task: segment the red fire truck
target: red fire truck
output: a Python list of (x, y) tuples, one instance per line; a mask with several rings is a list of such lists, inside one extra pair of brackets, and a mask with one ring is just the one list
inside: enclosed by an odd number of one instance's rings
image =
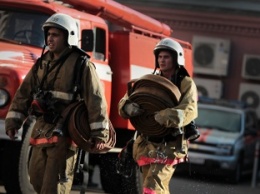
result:
[[(0, 0), (0, 156), (1, 179), (8, 193), (24, 193), (28, 194), (33, 192), (28, 180), (27, 169), (25, 168), (29, 151), (28, 141), (26, 141), (26, 125), (19, 131), (19, 135), (17, 141), (10, 141), (5, 133), (5, 126), (4, 122), (7, 111), (11, 101), (18, 87), (29, 70), (34, 63), (41, 55), (42, 49), (44, 45), (44, 34), (42, 30), (42, 25), (48, 17), (55, 13), (63, 13), (71, 15), (78, 23), (80, 41), (78, 46), (90, 55), (90, 60), (94, 62), (99, 76), (104, 86), (109, 110), (110, 118), (116, 131), (117, 137), (116, 147), (106, 154), (100, 154), (98, 163), (101, 170), (101, 183), (104, 190), (109, 193), (118, 193), (118, 185), (125, 191), (131, 189), (132, 193), (139, 193), (141, 188), (139, 170), (133, 165), (134, 174), (129, 179), (117, 174), (115, 165), (118, 159), (118, 154), (121, 149), (134, 134), (134, 128), (128, 120), (124, 120), (118, 115), (117, 108), (117, 104), (127, 89), (127, 83), (132, 79), (137, 78), (143, 75), (153, 73), (155, 60), (154, 62), (153, 50), (157, 42), (164, 37), (171, 37), (172, 33), (172, 29), (167, 25), (136, 11), (111, 0), (76, 0), (65, 0), (61, 1), (55, 0)], [(190, 43), (177, 39), (184, 48), (185, 54), (186, 67), (191, 75), (193, 71), (192, 64), (192, 49)], [(85, 163), (88, 163), (85, 157)]]

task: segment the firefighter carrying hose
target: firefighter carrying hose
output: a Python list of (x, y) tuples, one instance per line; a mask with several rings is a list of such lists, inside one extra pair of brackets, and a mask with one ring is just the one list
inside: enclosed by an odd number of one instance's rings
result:
[[(169, 183), (178, 163), (186, 161), (188, 147), (187, 140), (193, 140), (199, 137), (199, 133), (193, 121), (197, 116), (197, 89), (194, 82), (187, 72), (184, 66), (185, 64), (183, 49), (179, 43), (174, 40), (169, 38), (164, 38), (156, 46), (154, 50), (155, 60), (155, 71), (159, 68), (159, 72), (157, 76), (161, 76), (169, 80), (179, 88), (180, 94), (179, 102), (175, 107), (165, 108), (153, 113), (153, 118), (158, 125), (166, 127), (168, 132), (163, 136), (153, 134), (149, 135), (149, 129), (150, 125), (147, 125), (146, 129), (140, 130), (139, 134), (133, 144), (133, 157), (137, 164), (141, 167), (141, 171), (143, 175), (143, 194), (169, 194)], [(128, 92), (119, 102), (118, 107), (120, 116), (126, 119), (133, 119), (145, 114), (146, 110), (138, 103), (131, 101), (131, 97)]]
[[(32, 146), (32, 154), (30, 159), (29, 168), (30, 181), (37, 193), (42, 194), (52, 194), (56, 193), (65, 194), (69, 194), (71, 189), (78, 149), (71, 139), (67, 129), (68, 125), (65, 118), (62, 118), (62, 113), (68, 106), (76, 101), (82, 100), (85, 103), (88, 114), (88, 120), (90, 127), (90, 136), (95, 149), (103, 149), (104, 145), (108, 138), (108, 132), (109, 122), (107, 112), (107, 106), (104, 93), (94, 66), (87, 58), (86, 53), (78, 48), (79, 36), (78, 27), (75, 20), (68, 15), (59, 13), (51, 16), (43, 25), (46, 46), (48, 46), (48, 51), (44, 52), (45, 46), (41, 56), (28, 73), (15, 95), (6, 117), (6, 134), (14, 141), (15, 135), (21, 127), (23, 122), (28, 115), (34, 115), (37, 119), (32, 131), (30, 142)], [(74, 85), (76, 76), (78, 71), (81, 71), (80, 87), (76, 90)], [(78, 69), (80, 63), (83, 69)]]

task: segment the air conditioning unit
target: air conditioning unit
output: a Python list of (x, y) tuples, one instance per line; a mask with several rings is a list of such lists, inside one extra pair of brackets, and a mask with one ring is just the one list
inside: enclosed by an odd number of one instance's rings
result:
[(226, 76), (228, 73), (229, 56), (230, 50), (230, 40), (218, 38), (199, 36), (194, 36), (192, 41), (193, 51), (193, 55), (194, 73), (211, 75), (215, 75)]
[(258, 84), (241, 83), (240, 85), (239, 96), (239, 100), (243, 101), (244, 102), (250, 107), (256, 110), (259, 119), (260, 117), (260, 85)]
[(253, 55), (245, 54), (243, 58), (242, 71), (242, 77), (247, 79), (260, 80), (260, 55)]
[(209, 98), (220, 99), (222, 97), (223, 85), (221, 81), (220, 80), (216, 80), (200, 78), (194, 78), (194, 81), (197, 87), (198, 92), (198, 96), (211, 97)]

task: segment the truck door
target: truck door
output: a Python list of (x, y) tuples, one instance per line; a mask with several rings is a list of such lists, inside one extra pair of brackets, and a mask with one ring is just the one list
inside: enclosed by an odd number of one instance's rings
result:
[(82, 39), (81, 44), (81, 48), (89, 54), (91, 58), (91, 61), (94, 62), (97, 72), (100, 78), (102, 84), (104, 88), (106, 98), (108, 106), (108, 110), (110, 110), (111, 98), (112, 76), (112, 72), (110, 67), (108, 64), (108, 41), (107, 36), (108, 38), (107, 29), (105, 28), (98, 27), (94, 27), (91, 29), (83, 29), (81, 35)]

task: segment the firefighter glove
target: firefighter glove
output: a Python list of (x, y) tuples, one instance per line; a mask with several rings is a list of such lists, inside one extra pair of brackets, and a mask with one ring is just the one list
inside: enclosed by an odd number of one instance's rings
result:
[(144, 114), (144, 110), (140, 108), (140, 106), (136, 103), (133, 102), (125, 104), (123, 109), (126, 114), (130, 117), (138, 116), (142, 114), (143, 112)]
[(159, 124), (168, 128), (172, 127), (177, 128), (178, 128), (183, 126), (184, 116), (183, 111), (179, 109), (168, 108), (163, 110), (162, 110), (155, 113), (154, 117), (155, 121), (159, 123)]

